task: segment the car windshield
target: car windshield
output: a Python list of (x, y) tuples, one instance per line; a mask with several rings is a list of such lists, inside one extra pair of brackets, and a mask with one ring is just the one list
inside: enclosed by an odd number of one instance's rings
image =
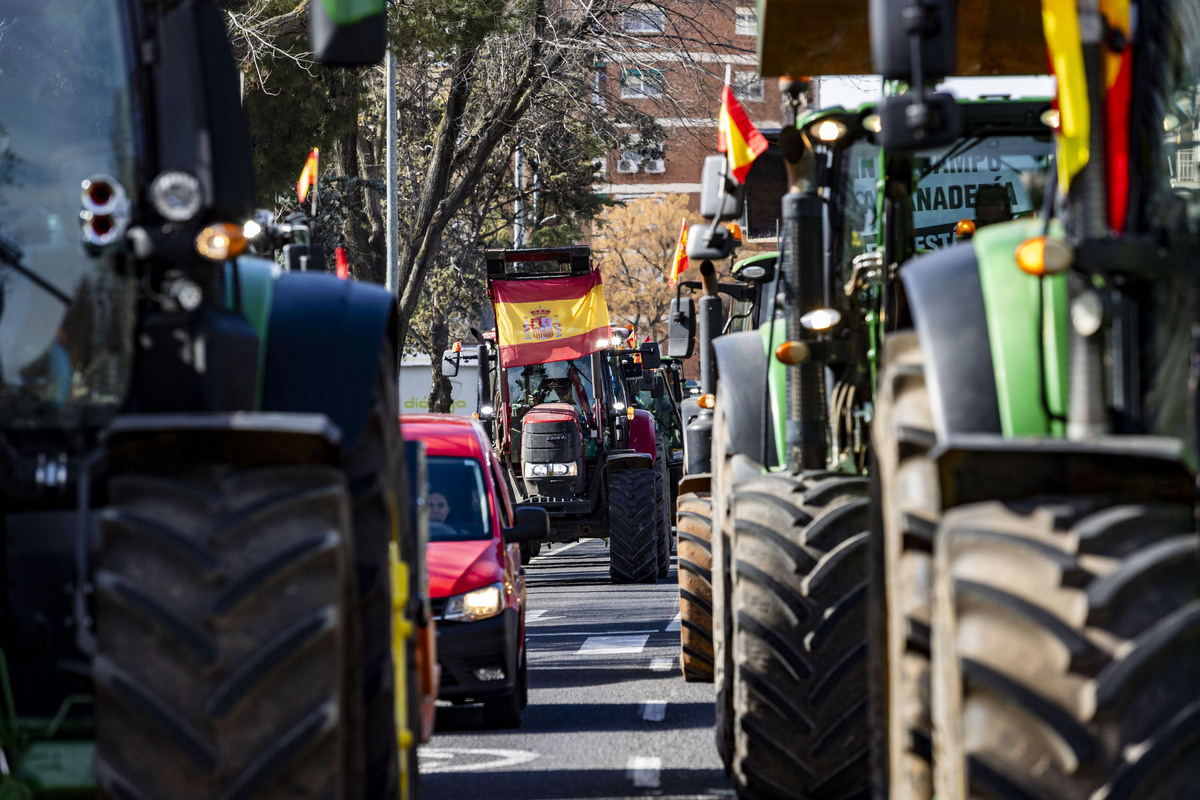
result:
[(123, 401), (131, 365), (135, 297), (133, 280), (116, 269), (120, 256), (86, 248), (81, 234), (82, 190), (85, 179), (103, 175), (114, 190), (114, 206), (122, 207), (121, 194), (135, 186), (135, 156), (133, 70), (123, 17), (125, 5), (114, 0), (6, 0), (0, 8), (0, 426), (10, 428), (102, 426)]
[(526, 410), (542, 403), (557, 402), (571, 403), (584, 412), (592, 407), (594, 396), (591, 361), (589, 357), (578, 358), (524, 366), (507, 370), (509, 397), (514, 409)]
[(483, 472), (480, 462), (472, 458), (433, 456), (427, 458), (429, 494), (429, 516), (430, 540), (435, 542), (485, 540), (493, 538)]

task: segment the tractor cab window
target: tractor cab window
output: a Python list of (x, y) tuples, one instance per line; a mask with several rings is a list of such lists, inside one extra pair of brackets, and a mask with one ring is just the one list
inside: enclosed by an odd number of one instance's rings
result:
[(840, 175), (841, 190), (833, 194), (842, 207), (830, 216), (840, 222), (841, 230), (835, 241), (840, 242), (841, 252), (836, 263), (850, 264), (854, 256), (877, 250), (877, 211), (879, 155), (879, 147), (864, 141), (857, 141), (842, 156)]
[(435, 542), (481, 540), (493, 538), (482, 466), (476, 459), (439, 456), (432, 456), (427, 459), (429, 493), (428, 498), (430, 540)]
[(131, 366), (135, 294), (133, 282), (116, 269), (121, 257), (105, 238), (118, 242), (128, 219), (136, 162), (134, 68), (122, 18), (128, 5), (112, 0), (7, 0), (0, 12), (0, 365), (0, 420), (6, 429), (98, 427), (106, 423), (123, 401)]
[(586, 415), (592, 407), (595, 395), (590, 357), (586, 357), (508, 368), (507, 375), (509, 396), (515, 419), (535, 406), (545, 403), (567, 403), (573, 405), (582, 414)]
[(956, 240), (956, 229), (960, 222), (970, 222), (973, 229), (1035, 214), (1040, 211), (1053, 154), (1053, 146), (1048, 129), (1045, 135), (1008, 133), (1000, 126), (983, 126), (967, 131), (965, 136), (953, 145), (919, 154), (914, 160), (913, 205), (914, 247), (919, 252), (952, 246)]

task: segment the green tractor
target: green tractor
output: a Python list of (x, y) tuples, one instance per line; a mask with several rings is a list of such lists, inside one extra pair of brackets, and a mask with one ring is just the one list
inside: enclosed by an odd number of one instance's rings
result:
[[(881, 498), (876, 574), (888, 576), (879, 607), (888, 645), (879, 663), (889, 738), (887, 769), (893, 797), (1175, 798), (1193, 795), (1198, 769), (1200, 562), (1195, 526), (1197, 430), (1196, 247), (1200, 200), (1182, 169), (1194, 159), (1200, 62), (1200, 8), (1190, 1), (1144, 0), (1131, 3), (1008, 3), (1006, 15), (1045, 22), (1037, 49), (1048, 50), (1058, 83), (1054, 168), (1041, 215), (982, 230), (969, 244), (918, 259), (900, 273), (913, 327), (885, 338), (879, 405), (873, 428)], [(878, 29), (878, 50), (893, 54), (917, 50), (908, 37)], [(930, 75), (912, 65), (889, 76), (921, 80)], [(997, 30), (993, 45), (1013, 44), (1008, 31)], [(930, 4), (946, 21), (952, 8)]]
[[(870, 790), (872, 735), (868, 689), (871, 492), (871, 426), (877, 401), (877, 355), (885, 328), (907, 315), (897, 278), (915, 253), (948, 247), (997, 222), (1032, 213), (1039, 207), (1051, 152), (1050, 130), (1042, 119), (1049, 101), (994, 98), (949, 106), (963, 129), (935, 131), (921, 151), (888, 144), (880, 132), (883, 108), (797, 110), (794, 125), (780, 136), (792, 190), (784, 199), (779, 295), (784, 303), (760, 314), (774, 323), (714, 340), (720, 386), (739, 386), (741, 391), (717, 393), (713, 427), (713, 564), (724, 564), (712, 580), (718, 747), (741, 797), (852, 797)], [(804, 86), (793, 82), (787, 87), (797, 108)]]
[[(251, 149), (221, 9), (208, 1), (66, 3), (20, 0), (6, 4), (0, 81), (0, 541), (0, 794), (6, 797), (407, 797), (416, 791), (413, 651), (421, 571), (397, 412), (394, 300), (384, 290), (315, 273), (281, 273), (272, 262), (241, 256), (254, 201)], [(382, 59), (386, 35), (383, 2), (314, 2), (313, 43), (318, 58), (353, 63)]]

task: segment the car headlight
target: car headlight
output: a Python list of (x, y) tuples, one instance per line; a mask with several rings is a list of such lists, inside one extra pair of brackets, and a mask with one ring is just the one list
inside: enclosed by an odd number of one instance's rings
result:
[(476, 621), (494, 616), (503, 611), (504, 585), (501, 581), (488, 586), (448, 598), (443, 614), (443, 619), (449, 621)]
[(568, 463), (526, 463), (524, 469), (524, 478), (537, 478), (546, 477), (552, 475), (557, 477), (566, 476), (574, 476), (578, 474), (578, 466), (575, 462)]

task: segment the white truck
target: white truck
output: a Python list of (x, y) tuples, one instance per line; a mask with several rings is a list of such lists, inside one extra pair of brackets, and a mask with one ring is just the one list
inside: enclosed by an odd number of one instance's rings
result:
[[(429, 413), (429, 397), (432, 384), (431, 360), (427, 355), (406, 355), (401, 364), (399, 380), (399, 406), (402, 414)], [(452, 403), (451, 409), (452, 413), (470, 416), (477, 410), (478, 364), (477, 354), (463, 351), (458, 375), (450, 379)]]

